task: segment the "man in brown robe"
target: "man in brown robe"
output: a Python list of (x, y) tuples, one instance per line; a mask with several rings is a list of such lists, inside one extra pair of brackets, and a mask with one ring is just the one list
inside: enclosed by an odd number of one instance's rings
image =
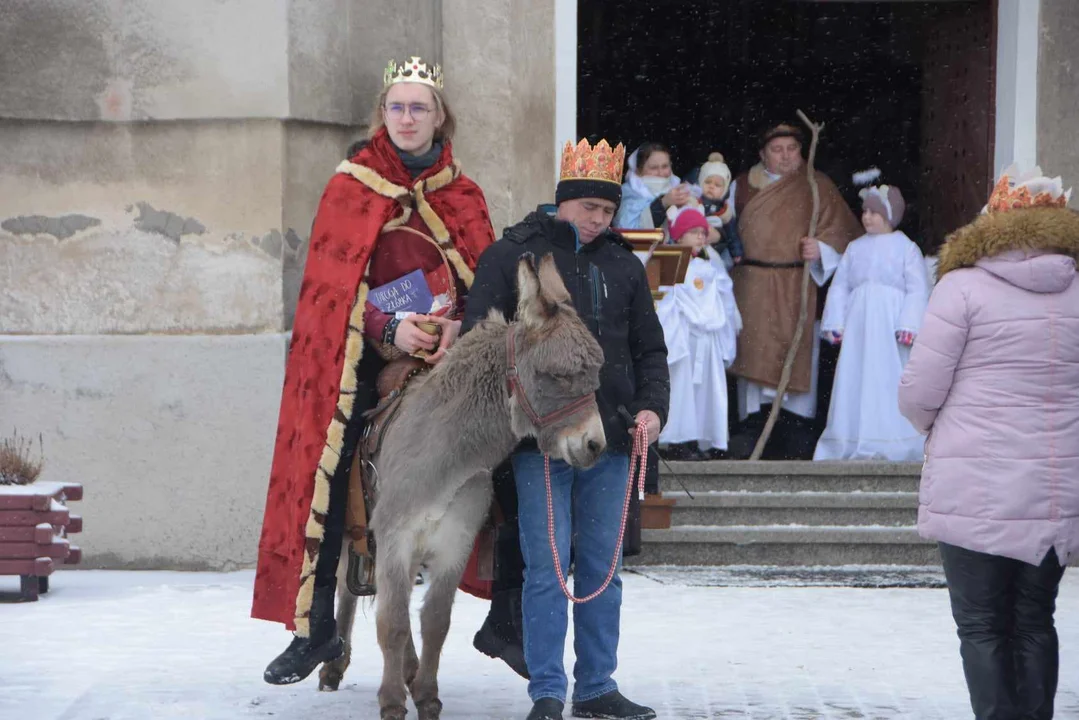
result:
[[(820, 195), (820, 211), (816, 237), (807, 237), (812, 211), (812, 193), (802, 157), (802, 135), (796, 126), (781, 124), (766, 131), (760, 139), (760, 162), (734, 181), (732, 190), (745, 256), (731, 272), (736, 300), (743, 319), (736, 360), (730, 370), (737, 378), (739, 418), (743, 420), (743, 429), (731, 439), (730, 451), (733, 457), (748, 457), (759, 436), (779, 382), (783, 365), (799, 316), (802, 267), (808, 261), (814, 283), (810, 283), (808, 303), (810, 323), (818, 316), (817, 288), (828, 282), (849, 242), (864, 233), (861, 225), (829, 178), (819, 171), (815, 173)], [(773, 434), (781, 448), (770, 455), (791, 458), (812, 457), (811, 421), (816, 417), (819, 328), (815, 322), (805, 328), (782, 407), (782, 423)]]

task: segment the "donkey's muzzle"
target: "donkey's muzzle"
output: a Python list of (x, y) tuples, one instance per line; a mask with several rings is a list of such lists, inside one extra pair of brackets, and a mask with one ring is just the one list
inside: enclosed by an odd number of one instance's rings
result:
[(599, 412), (590, 412), (580, 423), (563, 432), (558, 442), (558, 449), (562, 459), (572, 466), (580, 468), (588, 468), (596, 464), (606, 449), (606, 440)]

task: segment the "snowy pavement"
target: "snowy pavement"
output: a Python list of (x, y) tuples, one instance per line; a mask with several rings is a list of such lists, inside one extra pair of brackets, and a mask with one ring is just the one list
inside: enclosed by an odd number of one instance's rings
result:
[[(618, 681), (628, 697), (654, 706), (662, 720), (858, 718), (952, 720), (971, 717), (946, 592), (940, 589), (772, 588), (677, 586), (627, 574)], [(252, 571), (223, 574), (155, 572), (67, 571), (53, 577), (52, 591), (37, 603), (7, 603), (17, 592), (17, 578), (0, 577), (0, 720), (120, 720), (269, 718), (335, 720), (377, 720), (376, 690), (381, 667), (371, 613), (357, 621), (356, 646), (361, 649), (338, 693), (318, 693), (315, 675), (299, 685), (276, 688), (261, 681), (262, 668), (290, 639), (281, 626), (248, 619)], [(470, 640), (486, 611), (485, 602), (460, 594), (442, 665), (441, 686), (445, 720), (523, 719), (530, 707), (524, 682), (499, 663), (476, 653)], [(1066, 574), (1057, 613), (1062, 649), (1062, 669), (1056, 717), (1079, 718), (1079, 576)]]

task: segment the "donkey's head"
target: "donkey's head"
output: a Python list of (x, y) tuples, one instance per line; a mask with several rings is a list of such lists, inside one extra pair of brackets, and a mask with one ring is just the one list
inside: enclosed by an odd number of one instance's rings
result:
[(518, 381), (511, 402), (511, 427), (516, 437), (534, 436), (537, 440), (540, 451), (579, 467), (589, 467), (595, 463), (607, 445), (600, 416), (595, 400), (595, 393), (599, 386), (599, 374), (604, 358), (601, 348), (578, 316), (551, 256), (547, 254), (535, 268), (530, 255), (518, 261), (518, 291), (517, 324), (511, 328)]

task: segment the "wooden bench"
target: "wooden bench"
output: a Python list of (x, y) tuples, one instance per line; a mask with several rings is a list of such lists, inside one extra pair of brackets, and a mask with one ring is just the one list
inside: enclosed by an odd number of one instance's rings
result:
[(67, 506), (68, 502), (82, 500), (83, 490), (81, 484), (40, 482), (29, 485), (0, 485), (0, 575), (20, 575), (21, 597), (27, 601), (35, 601), (49, 589), (49, 578), (58, 564), (72, 565), (81, 562), (81, 549), (71, 544), (68, 536), (82, 531), (82, 518), (71, 513)]

